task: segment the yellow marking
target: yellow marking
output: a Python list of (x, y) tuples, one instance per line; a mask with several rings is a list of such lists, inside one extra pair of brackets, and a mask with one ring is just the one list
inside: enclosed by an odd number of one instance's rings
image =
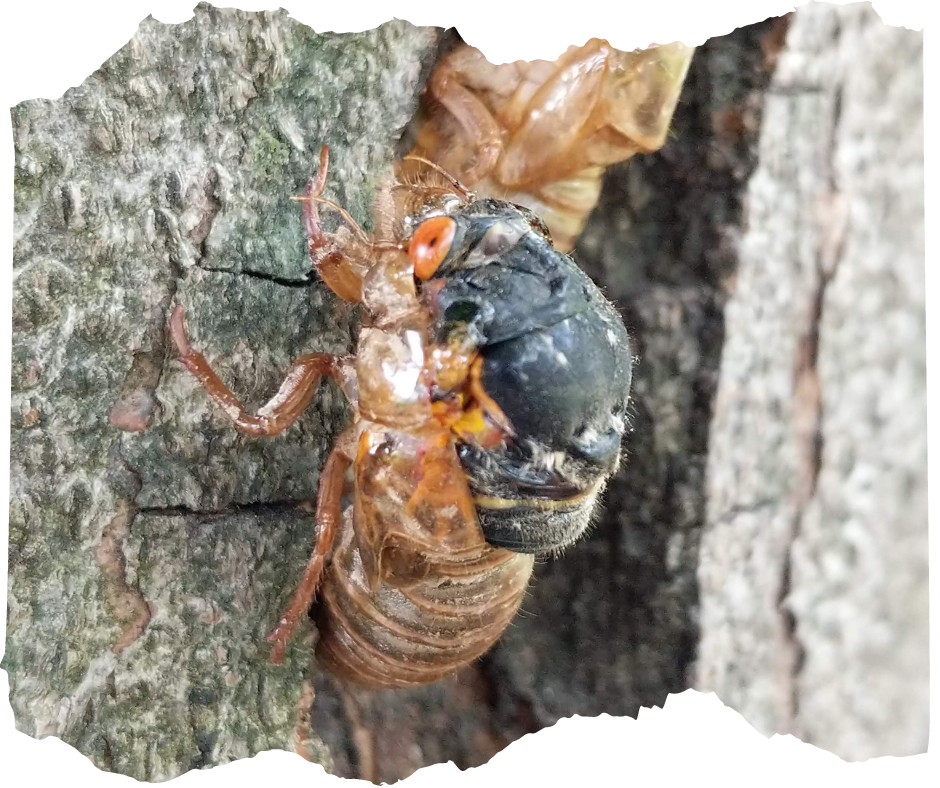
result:
[(601, 479), (590, 488), (569, 498), (555, 500), (537, 499), (506, 499), (487, 496), (473, 496), (474, 503), (479, 508), (497, 510), (511, 509), (519, 507), (523, 508), (545, 510), (554, 510), (568, 508), (581, 503), (598, 492), (605, 480)]

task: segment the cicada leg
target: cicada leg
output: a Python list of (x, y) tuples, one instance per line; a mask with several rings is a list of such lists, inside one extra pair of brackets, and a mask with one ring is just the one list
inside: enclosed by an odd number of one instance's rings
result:
[(453, 115), (462, 129), (465, 139), (472, 141), (474, 152), (472, 163), (457, 175), (463, 182), (471, 186), (486, 176), (494, 168), (502, 149), (502, 133), (498, 123), (483, 102), (459, 81), (458, 74), (445, 62), (436, 69), (429, 82), (428, 89), (431, 96)]
[(281, 664), (287, 643), (298, 620), (308, 612), (313, 602), (327, 559), (332, 548), (341, 518), (341, 500), (343, 492), (345, 473), (352, 461), (342, 448), (342, 438), (331, 453), (321, 473), (315, 518), (316, 522), (316, 539), (314, 548), (299, 585), (290, 603), (273, 632), (267, 638), (273, 645), (271, 660), (275, 664)]
[[(309, 180), (302, 197), (298, 198), (303, 204), (303, 216), (309, 251), (313, 265), (326, 285), (342, 299), (354, 303), (362, 300), (362, 281), (371, 264), (372, 246), (370, 238), (343, 208), (331, 201), (322, 197), (329, 169), (329, 147), (323, 146), (320, 153), (320, 171)], [(326, 204), (341, 215), (349, 228), (341, 228), (337, 234), (324, 233), (317, 208), (318, 203)]]
[(309, 354), (297, 358), (290, 367), (280, 388), (271, 400), (254, 414), (249, 413), (213, 370), (202, 354), (190, 347), (184, 324), (182, 306), (177, 306), (172, 313), (169, 322), (170, 333), (177, 348), (181, 362), (193, 374), (239, 431), (254, 436), (274, 436), (293, 424), (309, 405), (317, 389), (320, 379), (325, 375), (333, 376), (343, 386), (350, 359), (326, 354)]

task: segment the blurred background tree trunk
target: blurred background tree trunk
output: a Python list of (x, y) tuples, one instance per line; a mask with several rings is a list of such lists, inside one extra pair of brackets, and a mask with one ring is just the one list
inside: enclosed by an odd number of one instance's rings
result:
[(706, 521), (699, 564), (701, 628), (695, 686), (711, 690), (765, 733), (786, 732), (852, 760), (925, 752), (928, 730), (927, 466), (922, 33), (883, 25), (869, 5), (836, 6), (813, 4), (797, 10), (765, 100), (757, 168), (747, 188), (748, 211), (735, 288), (726, 309), (726, 336), (709, 446)]
[(293, 589), (310, 549), (313, 528), (301, 502), (314, 496), (321, 463), (346, 415), (340, 394), (327, 385), (298, 425), (275, 439), (247, 440), (220, 418), (166, 346), (165, 313), (172, 301), (184, 304), (193, 341), (252, 407), (273, 393), (292, 356), (353, 348), (357, 316), (311, 279), (296, 202), (324, 142), (334, 150), (328, 193), (368, 226), (370, 203), (445, 35), (397, 22), (360, 35), (317, 35), (282, 12), (245, 13), (200, 5), (192, 21), (171, 27), (146, 19), (136, 37), (84, 83), (57, 101), (28, 101), (13, 109), (16, 185), (10, 576), (6, 668), (18, 727), (33, 736), (59, 735), (106, 769), (153, 781), (275, 748), (295, 749), (337, 774), (392, 782), (429, 763), (481, 764), (513, 740), (572, 714), (635, 714), (692, 685), (714, 690), (762, 730), (789, 730), (847, 757), (914, 752), (926, 748), (926, 567), (921, 34), (883, 27), (868, 6), (816, 6), (710, 40), (696, 52), (667, 146), (615, 168), (574, 255), (623, 311), (639, 353), (627, 457), (589, 539), (541, 565), (520, 616), (491, 653), (453, 678), (416, 691), (345, 691), (309, 662), (313, 632), (297, 638), (281, 668), (270, 666), (264, 637)]

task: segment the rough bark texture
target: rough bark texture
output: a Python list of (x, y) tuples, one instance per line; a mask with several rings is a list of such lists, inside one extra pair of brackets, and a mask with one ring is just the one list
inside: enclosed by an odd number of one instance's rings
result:
[[(312, 532), (309, 516), (289, 502), (314, 497), (320, 466), (346, 413), (341, 394), (327, 386), (297, 426), (273, 440), (251, 441), (230, 428), (166, 347), (165, 310), (174, 298), (186, 307), (191, 335), (235, 391), (255, 406), (275, 391), (292, 357), (311, 351), (348, 352), (356, 321), (319, 282), (311, 283), (298, 203), (291, 201), (317, 166), (320, 144), (332, 145), (334, 163), (328, 192), (366, 222), (374, 184), (388, 173), (393, 147), (411, 116), (436, 49), (437, 31), (396, 22), (359, 35), (318, 35), (283, 12), (248, 13), (200, 5), (193, 19), (175, 27), (146, 19), (133, 39), (79, 87), (55, 101), (33, 100), (13, 108), (16, 201), (9, 614), (5, 657), (17, 726), (32, 736), (58, 735), (102, 767), (152, 782), (275, 747), (295, 747), (296, 710), (309, 660), (309, 638), (297, 638), (281, 668), (272, 667), (264, 637), (276, 621), (309, 554)], [(124, 432), (109, 424), (109, 414), (131, 426), (152, 425), (144, 432)], [(316, 741), (306, 749), (328, 764), (327, 755)]]
[(851, 760), (924, 752), (927, 743), (928, 695), (925, 300), (924, 293), (923, 112), (922, 33), (884, 26), (868, 4), (843, 7), (813, 4), (797, 11), (765, 103), (758, 168), (748, 188), (748, 217), (736, 287), (727, 309), (726, 335), (708, 462), (708, 510), (700, 563), (702, 633), (695, 684), (716, 693), (764, 732), (789, 732)]
[[(886, 29), (859, 7), (803, 9), (765, 111), (762, 107), (788, 23), (773, 19), (712, 40), (696, 52), (669, 142), (661, 152), (614, 168), (575, 255), (620, 306), (638, 345), (633, 423), (625, 462), (589, 539), (558, 560), (540, 564), (523, 612), (492, 652), (452, 679), (411, 692), (347, 691), (309, 664), (311, 631), (295, 640), (282, 667), (271, 667), (264, 638), (292, 590), (310, 549), (312, 523), (298, 502), (313, 496), (321, 463), (345, 414), (340, 394), (327, 385), (299, 424), (275, 439), (247, 440), (218, 415), (165, 345), (165, 309), (176, 300), (185, 306), (194, 343), (251, 406), (265, 401), (294, 355), (351, 348), (357, 319), (309, 275), (297, 205), (289, 200), (315, 167), (320, 143), (332, 145), (335, 165), (328, 192), (362, 222), (434, 57), (440, 32), (396, 23), (357, 36), (319, 36), (280, 12), (255, 14), (199, 7), (194, 20), (175, 27), (146, 20), (137, 36), (86, 82), (57, 101), (28, 101), (13, 110), (17, 162), (9, 623), (4, 661), (19, 729), (66, 739), (103, 768), (154, 781), (277, 747), (299, 750), (339, 775), (394, 781), (431, 762), (480, 765), (513, 740), (572, 714), (635, 714), (699, 680), (767, 731), (797, 719), (794, 731), (845, 755), (864, 732), (872, 754), (919, 749), (920, 665), (926, 665), (926, 619), (924, 487), (922, 170), (919, 35)], [(816, 426), (794, 391), (811, 401), (814, 380), (822, 393), (822, 469), (813, 495), (800, 485)], [(851, 220), (841, 247), (812, 219), (837, 214), (846, 199)], [(757, 164), (762, 138), (741, 275), (735, 285), (746, 185)], [(774, 657), (806, 653), (805, 665), (775, 672)], [(699, 580), (703, 587), (702, 654), (692, 675), (699, 634)], [(109, 415), (127, 426), (151, 426), (144, 432), (123, 432), (108, 424)], [(839, 38), (819, 20), (846, 20)], [(711, 450), (709, 432), (716, 390), (720, 393)], [(724, 357), (726, 298), (734, 290)], [(841, 261), (835, 279), (825, 272), (830, 258)]]

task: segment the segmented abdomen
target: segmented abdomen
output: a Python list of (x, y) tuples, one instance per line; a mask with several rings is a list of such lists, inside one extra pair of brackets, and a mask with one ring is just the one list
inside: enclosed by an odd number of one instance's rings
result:
[(426, 577), (399, 588), (380, 582), (374, 591), (370, 587), (347, 519), (325, 577), (318, 609), (320, 639), (317, 646), (317, 658), (335, 674), (353, 682), (379, 688), (399, 688), (429, 684), (469, 663), (490, 648), (501, 635), (518, 610), (532, 572), (532, 557), (484, 545), (473, 555), (429, 565)]

